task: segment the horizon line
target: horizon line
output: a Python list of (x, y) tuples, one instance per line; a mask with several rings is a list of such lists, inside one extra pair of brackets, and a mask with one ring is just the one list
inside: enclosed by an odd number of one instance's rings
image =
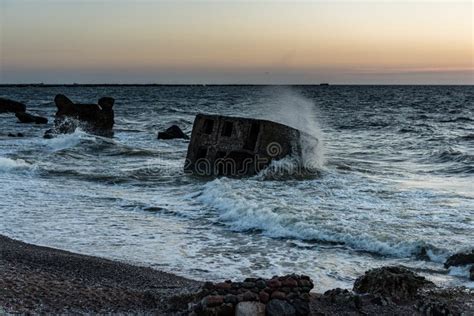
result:
[(0, 87), (66, 87), (89, 86), (323, 86), (321, 87), (328, 86), (474, 86), (474, 83), (330, 83), (323, 82), (319, 83), (271, 83), (267, 84), (263, 83), (0, 83)]

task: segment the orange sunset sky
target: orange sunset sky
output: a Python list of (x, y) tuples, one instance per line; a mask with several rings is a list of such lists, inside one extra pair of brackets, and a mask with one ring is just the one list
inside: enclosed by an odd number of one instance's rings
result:
[(307, 84), (324, 82), (356, 84), (474, 84), (473, 1), (267, 1), (217, 1), (55, 0), (0, 0), (0, 83), (208, 83)]

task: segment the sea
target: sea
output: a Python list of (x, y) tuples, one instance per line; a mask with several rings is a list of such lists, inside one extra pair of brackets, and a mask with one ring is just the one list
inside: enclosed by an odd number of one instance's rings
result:
[[(222, 86), (218, 85), (162, 86), (76, 86), (0, 86), (0, 96), (26, 103), (29, 113), (49, 117), (49, 125), (20, 124), (12, 113), (0, 115), (0, 234), (27, 242), (154, 268), (199, 280), (238, 280), (252, 276), (268, 277), (291, 273), (310, 275), (318, 292), (337, 287), (351, 288), (354, 280), (369, 269), (389, 265), (405, 265), (441, 286), (474, 286), (465, 267), (446, 269), (442, 265), (450, 254), (474, 248), (474, 86)], [(318, 140), (303, 147), (304, 157), (283, 157), (255, 176), (240, 178), (204, 178), (192, 176), (183, 171), (189, 140), (157, 140), (157, 133), (176, 123), (190, 136), (195, 116), (199, 113), (268, 119), (300, 129)], [(60, 93), (79, 103), (96, 103), (101, 96), (115, 97), (115, 124), (113, 138), (96, 136), (81, 130), (51, 139), (43, 139), (44, 131), (51, 127), (56, 109), (53, 98)], [(311, 164), (313, 171), (307, 173), (295, 165)], [(25, 137), (8, 137), (9, 133), (23, 133)]]

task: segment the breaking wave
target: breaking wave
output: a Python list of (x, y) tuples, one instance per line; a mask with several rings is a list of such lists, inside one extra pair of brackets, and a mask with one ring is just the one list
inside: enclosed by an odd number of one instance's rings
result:
[(22, 170), (29, 169), (32, 165), (21, 159), (12, 159), (4, 157), (0, 157), (0, 172), (9, 172), (13, 170)]
[(433, 261), (442, 260), (445, 256), (445, 252), (423, 241), (398, 240), (382, 239), (358, 229), (351, 230), (347, 229), (340, 230), (330, 225), (325, 227), (323, 223), (306, 222), (303, 217), (269, 205), (263, 205), (253, 198), (247, 198), (238, 190), (234, 190), (227, 181), (233, 181), (228, 179), (217, 179), (204, 185), (204, 191), (197, 197), (198, 201), (218, 211), (218, 219), (235, 231), (254, 231), (273, 238), (293, 238), (309, 242), (327, 243), (345, 245), (353, 250), (400, 258), (418, 256), (423, 253)]
[(43, 140), (43, 143), (53, 151), (59, 151), (70, 148), (74, 147), (80, 144), (83, 139), (93, 139), (94, 137), (90, 135), (78, 128), (77, 128), (74, 133), (68, 134), (61, 134), (56, 137), (47, 140)]

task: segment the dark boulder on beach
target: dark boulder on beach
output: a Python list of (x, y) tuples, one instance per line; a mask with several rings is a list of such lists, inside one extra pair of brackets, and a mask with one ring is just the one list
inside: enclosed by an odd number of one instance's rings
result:
[(402, 299), (410, 299), (414, 297), (421, 288), (435, 286), (432, 282), (427, 280), (423, 277), (418, 275), (404, 267), (392, 266), (373, 269), (368, 271), (362, 276), (355, 281), (353, 289), (355, 293), (366, 293), (375, 294)]
[(296, 310), (293, 306), (293, 305), (289, 303), (284, 300), (278, 299), (273, 299), (267, 304), (266, 309), (266, 314), (269, 316), (278, 316), (282, 315), (291, 316), (296, 316)]
[(3, 98), (0, 98), (0, 113), (6, 113), (10, 112), (12, 113), (25, 112), (26, 110), (26, 105), (22, 103), (15, 101)]
[(189, 137), (176, 125), (172, 125), (172, 126), (165, 130), (166, 131), (160, 132), (158, 134), (158, 139), (168, 140), (169, 139), (189, 139)]
[(72, 102), (71, 100), (64, 95), (60, 94), (55, 97), (55, 103), (58, 109), (55, 116), (55, 125), (53, 129), (47, 131), (44, 137), (49, 138), (54, 137), (55, 134), (66, 133), (72, 133), (79, 127), (88, 132), (104, 136), (112, 136), (112, 129), (114, 125), (114, 110), (113, 112), (114, 99), (110, 97), (104, 97), (98, 100), (98, 104), (80, 104)]
[(458, 253), (453, 255), (448, 258), (444, 264), (445, 268), (448, 268), (452, 266), (461, 266), (465, 265), (474, 264), (474, 249), (469, 252)]
[(24, 112), (16, 112), (15, 115), (21, 123), (29, 123), (42, 124), (46, 124), (48, 123), (48, 119), (43, 117), (32, 115), (28, 113)]

